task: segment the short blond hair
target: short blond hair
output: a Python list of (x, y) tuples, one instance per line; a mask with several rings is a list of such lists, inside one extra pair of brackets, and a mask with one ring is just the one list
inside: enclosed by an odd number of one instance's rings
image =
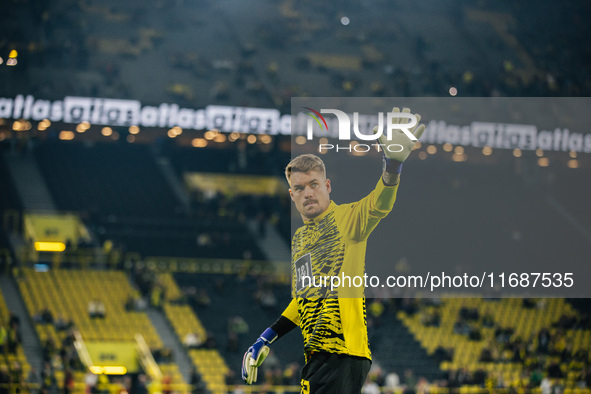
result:
[(304, 173), (312, 171), (317, 171), (322, 173), (326, 178), (326, 171), (324, 163), (319, 157), (313, 154), (303, 154), (298, 156), (290, 161), (285, 170), (285, 175), (288, 182), (290, 182), (291, 174), (294, 172), (302, 172)]

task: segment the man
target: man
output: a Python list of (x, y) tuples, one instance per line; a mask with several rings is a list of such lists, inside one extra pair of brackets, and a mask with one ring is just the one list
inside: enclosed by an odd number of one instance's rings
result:
[[(330, 200), (331, 184), (321, 159), (311, 154), (300, 155), (291, 161), (286, 168), (286, 177), (290, 186), (290, 195), (305, 224), (296, 231), (292, 241), (292, 283), (293, 299), (277, 321), (263, 332), (257, 341), (248, 350), (243, 358), (242, 377), (248, 385), (257, 381), (257, 370), (268, 354), (270, 344), (299, 325), (304, 339), (306, 364), (302, 370), (301, 383), (301, 394), (359, 394), (371, 365), (371, 355), (368, 342), (365, 301), (363, 290), (350, 285), (329, 286), (330, 281), (320, 286), (311, 283), (310, 279), (333, 278), (345, 275), (351, 277), (364, 275), (366, 243), (370, 234), (377, 225), (392, 209), (396, 196), (403, 162), (409, 155), (415, 142), (405, 133), (394, 129), (390, 141), (383, 134), (379, 139), (384, 155), (384, 165), (381, 178), (372, 192), (358, 202), (339, 205)], [(418, 140), (424, 131), (424, 125), (419, 126), (420, 116), (416, 115), (418, 124), (410, 130)], [(402, 112), (411, 113), (406, 107)]]

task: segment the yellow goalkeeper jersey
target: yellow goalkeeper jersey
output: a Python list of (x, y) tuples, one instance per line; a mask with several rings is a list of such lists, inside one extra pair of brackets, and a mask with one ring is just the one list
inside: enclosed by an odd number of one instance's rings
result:
[[(301, 327), (304, 340), (304, 347), (306, 354), (317, 351), (352, 355), (372, 359), (368, 342), (365, 301), (363, 287), (359, 287), (359, 279), (355, 283), (355, 276), (362, 279), (365, 272), (365, 258), (367, 238), (380, 221), (391, 211), (396, 197), (398, 186), (385, 186), (381, 178), (376, 187), (369, 195), (357, 202), (339, 205), (331, 201), (329, 207), (321, 214), (312, 220), (305, 220), (304, 225), (297, 230), (292, 240), (292, 300), (282, 315)], [(337, 277), (342, 280), (339, 287), (335, 279), (329, 279)]]

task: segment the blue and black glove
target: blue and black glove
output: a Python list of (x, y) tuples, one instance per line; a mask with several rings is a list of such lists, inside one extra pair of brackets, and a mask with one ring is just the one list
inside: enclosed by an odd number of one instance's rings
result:
[(267, 328), (260, 336), (254, 344), (248, 349), (243, 358), (242, 367), (242, 379), (249, 385), (257, 381), (257, 372), (259, 368), (268, 355), (270, 350), (268, 346), (277, 339), (278, 335), (272, 328)]

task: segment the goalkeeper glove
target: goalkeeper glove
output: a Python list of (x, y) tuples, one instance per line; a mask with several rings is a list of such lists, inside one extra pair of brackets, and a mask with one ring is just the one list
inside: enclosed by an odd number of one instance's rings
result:
[[(392, 135), (390, 140), (387, 139), (386, 133), (382, 133), (378, 139), (383, 150), (385, 163), (385, 172), (400, 174), (401, 172), (402, 164), (407, 158), (409, 156), (416, 141), (411, 140), (409, 136), (399, 129), (392, 130)], [(422, 135), (425, 129), (425, 125), (419, 125), (421, 117), (420, 115), (416, 114), (417, 123), (412, 128), (408, 129), (415, 137), (418, 140)], [(404, 124), (403, 119), (405, 118), (395, 118), (392, 119), (394, 124)], [(410, 114), (410, 108), (403, 108), (402, 113)], [(400, 113), (400, 109), (395, 107), (392, 111), (394, 113)], [(376, 128), (374, 132), (378, 129)]]
[(261, 365), (268, 355), (270, 350), (268, 346), (277, 339), (278, 335), (273, 329), (267, 328), (260, 336), (254, 344), (248, 349), (243, 358), (242, 369), (242, 379), (249, 385), (257, 381), (257, 370)]

